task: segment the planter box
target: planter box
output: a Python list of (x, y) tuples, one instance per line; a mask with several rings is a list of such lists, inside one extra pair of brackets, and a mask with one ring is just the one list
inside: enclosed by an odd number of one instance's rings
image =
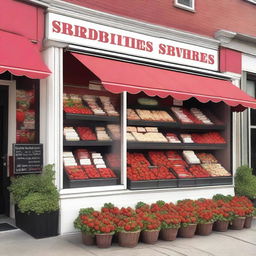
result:
[(44, 238), (48, 237), (57, 236), (58, 234), (59, 211), (52, 212), (48, 213), (45, 213), (38, 215), (34, 213), (26, 214), (28, 213), (21, 213), (15, 206), (15, 212), (16, 226), (22, 230), (29, 234), (35, 238)]

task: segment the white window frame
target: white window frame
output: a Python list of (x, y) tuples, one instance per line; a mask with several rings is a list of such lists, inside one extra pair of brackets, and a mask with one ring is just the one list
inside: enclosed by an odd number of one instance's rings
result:
[(188, 6), (184, 4), (180, 3), (179, 4), (179, 0), (174, 0), (174, 6), (179, 8), (193, 12), (195, 12), (195, 0), (189, 0), (191, 1), (191, 5), (193, 6)]
[(256, 0), (245, 0), (248, 2), (253, 3), (251, 4), (256, 4)]

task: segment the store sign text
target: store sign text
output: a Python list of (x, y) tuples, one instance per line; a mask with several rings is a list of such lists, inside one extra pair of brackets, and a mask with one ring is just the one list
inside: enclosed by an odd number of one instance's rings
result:
[(165, 39), (152, 37), (132, 32), (109, 27), (76, 19), (55, 14), (48, 14), (48, 25), (47, 38), (53, 40), (84, 46), (116, 52), (169, 62), (213, 70), (217, 70), (218, 66), (218, 52), (214, 50), (192, 45)]

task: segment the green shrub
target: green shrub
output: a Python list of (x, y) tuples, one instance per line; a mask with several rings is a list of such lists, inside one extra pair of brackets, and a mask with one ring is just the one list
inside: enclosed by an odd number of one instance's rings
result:
[(59, 194), (57, 189), (53, 182), (54, 182), (54, 170), (53, 165), (46, 165), (41, 175), (33, 174), (19, 176), (11, 178), (11, 184), (9, 188), (13, 201), (18, 207), (20, 212), (34, 212), (38, 214), (41, 214), (45, 212), (49, 212), (54, 211), (59, 209)]
[(234, 198), (232, 197), (234, 196), (230, 195), (217, 194), (212, 197), (212, 198), (214, 201), (223, 200), (225, 202), (229, 202)]
[(245, 196), (251, 199), (255, 199), (256, 197), (256, 175), (255, 177), (252, 173), (252, 169), (245, 165), (238, 168), (235, 175), (235, 191), (236, 195), (241, 196)]

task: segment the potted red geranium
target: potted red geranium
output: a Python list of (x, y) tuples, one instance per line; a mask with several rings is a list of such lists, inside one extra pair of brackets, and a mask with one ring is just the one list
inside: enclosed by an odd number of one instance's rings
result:
[(213, 230), (220, 232), (224, 232), (227, 231), (229, 224), (233, 217), (233, 212), (231, 207), (228, 201), (226, 202), (222, 200), (218, 200), (216, 201), (217, 207), (214, 211), (215, 218), (215, 222), (213, 225)]
[(94, 209), (92, 208), (84, 208), (79, 210), (79, 216), (75, 219), (74, 224), (74, 226), (75, 228), (80, 230), (82, 235), (82, 240), (85, 245), (94, 245), (95, 243), (95, 237), (93, 228), (88, 225), (88, 224), (83, 220), (87, 218), (83, 216), (90, 216), (94, 213)]
[(233, 217), (230, 223), (230, 228), (232, 229), (239, 230), (243, 229), (245, 221), (247, 209), (244, 204), (244, 200), (243, 197), (241, 197), (235, 196), (230, 202), (230, 206), (232, 207), (233, 215)]
[(216, 209), (216, 204), (213, 200), (209, 199), (201, 199), (196, 201), (197, 209), (196, 207), (197, 213), (197, 219), (198, 223), (197, 225), (196, 234), (204, 236), (209, 235), (211, 234), (212, 230), (213, 224), (215, 220), (214, 210)]
[(160, 221), (157, 217), (155, 213), (150, 213), (146, 212), (142, 214), (139, 214), (138, 216), (142, 221), (143, 225), (141, 234), (141, 238), (142, 242), (149, 244), (153, 244), (157, 242), (161, 226), (161, 222)]
[(143, 224), (141, 220), (137, 217), (135, 216), (131, 216), (133, 217), (125, 217), (120, 220), (117, 225), (118, 238), (118, 242), (119, 246), (126, 247), (135, 247), (138, 243), (141, 230), (143, 226)]
[(172, 241), (176, 239), (178, 230), (180, 226), (180, 217), (178, 213), (174, 204), (170, 203), (166, 203), (160, 200), (155, 203), (151, 205), (151, 212), (154, 212), (161, 223), (161, 227), (159, 235), (160, 239), (167, 241)]
[(181, 218), (181, 222), (180, 227), (178, 231), (178, 236), (186, 238), (192, 238), (194, 235), (196, 230), (197, 224), (197, 215), (195, 202), (192, 200), (183, 200), (178, 202), (177, 207), (178, 212)]

